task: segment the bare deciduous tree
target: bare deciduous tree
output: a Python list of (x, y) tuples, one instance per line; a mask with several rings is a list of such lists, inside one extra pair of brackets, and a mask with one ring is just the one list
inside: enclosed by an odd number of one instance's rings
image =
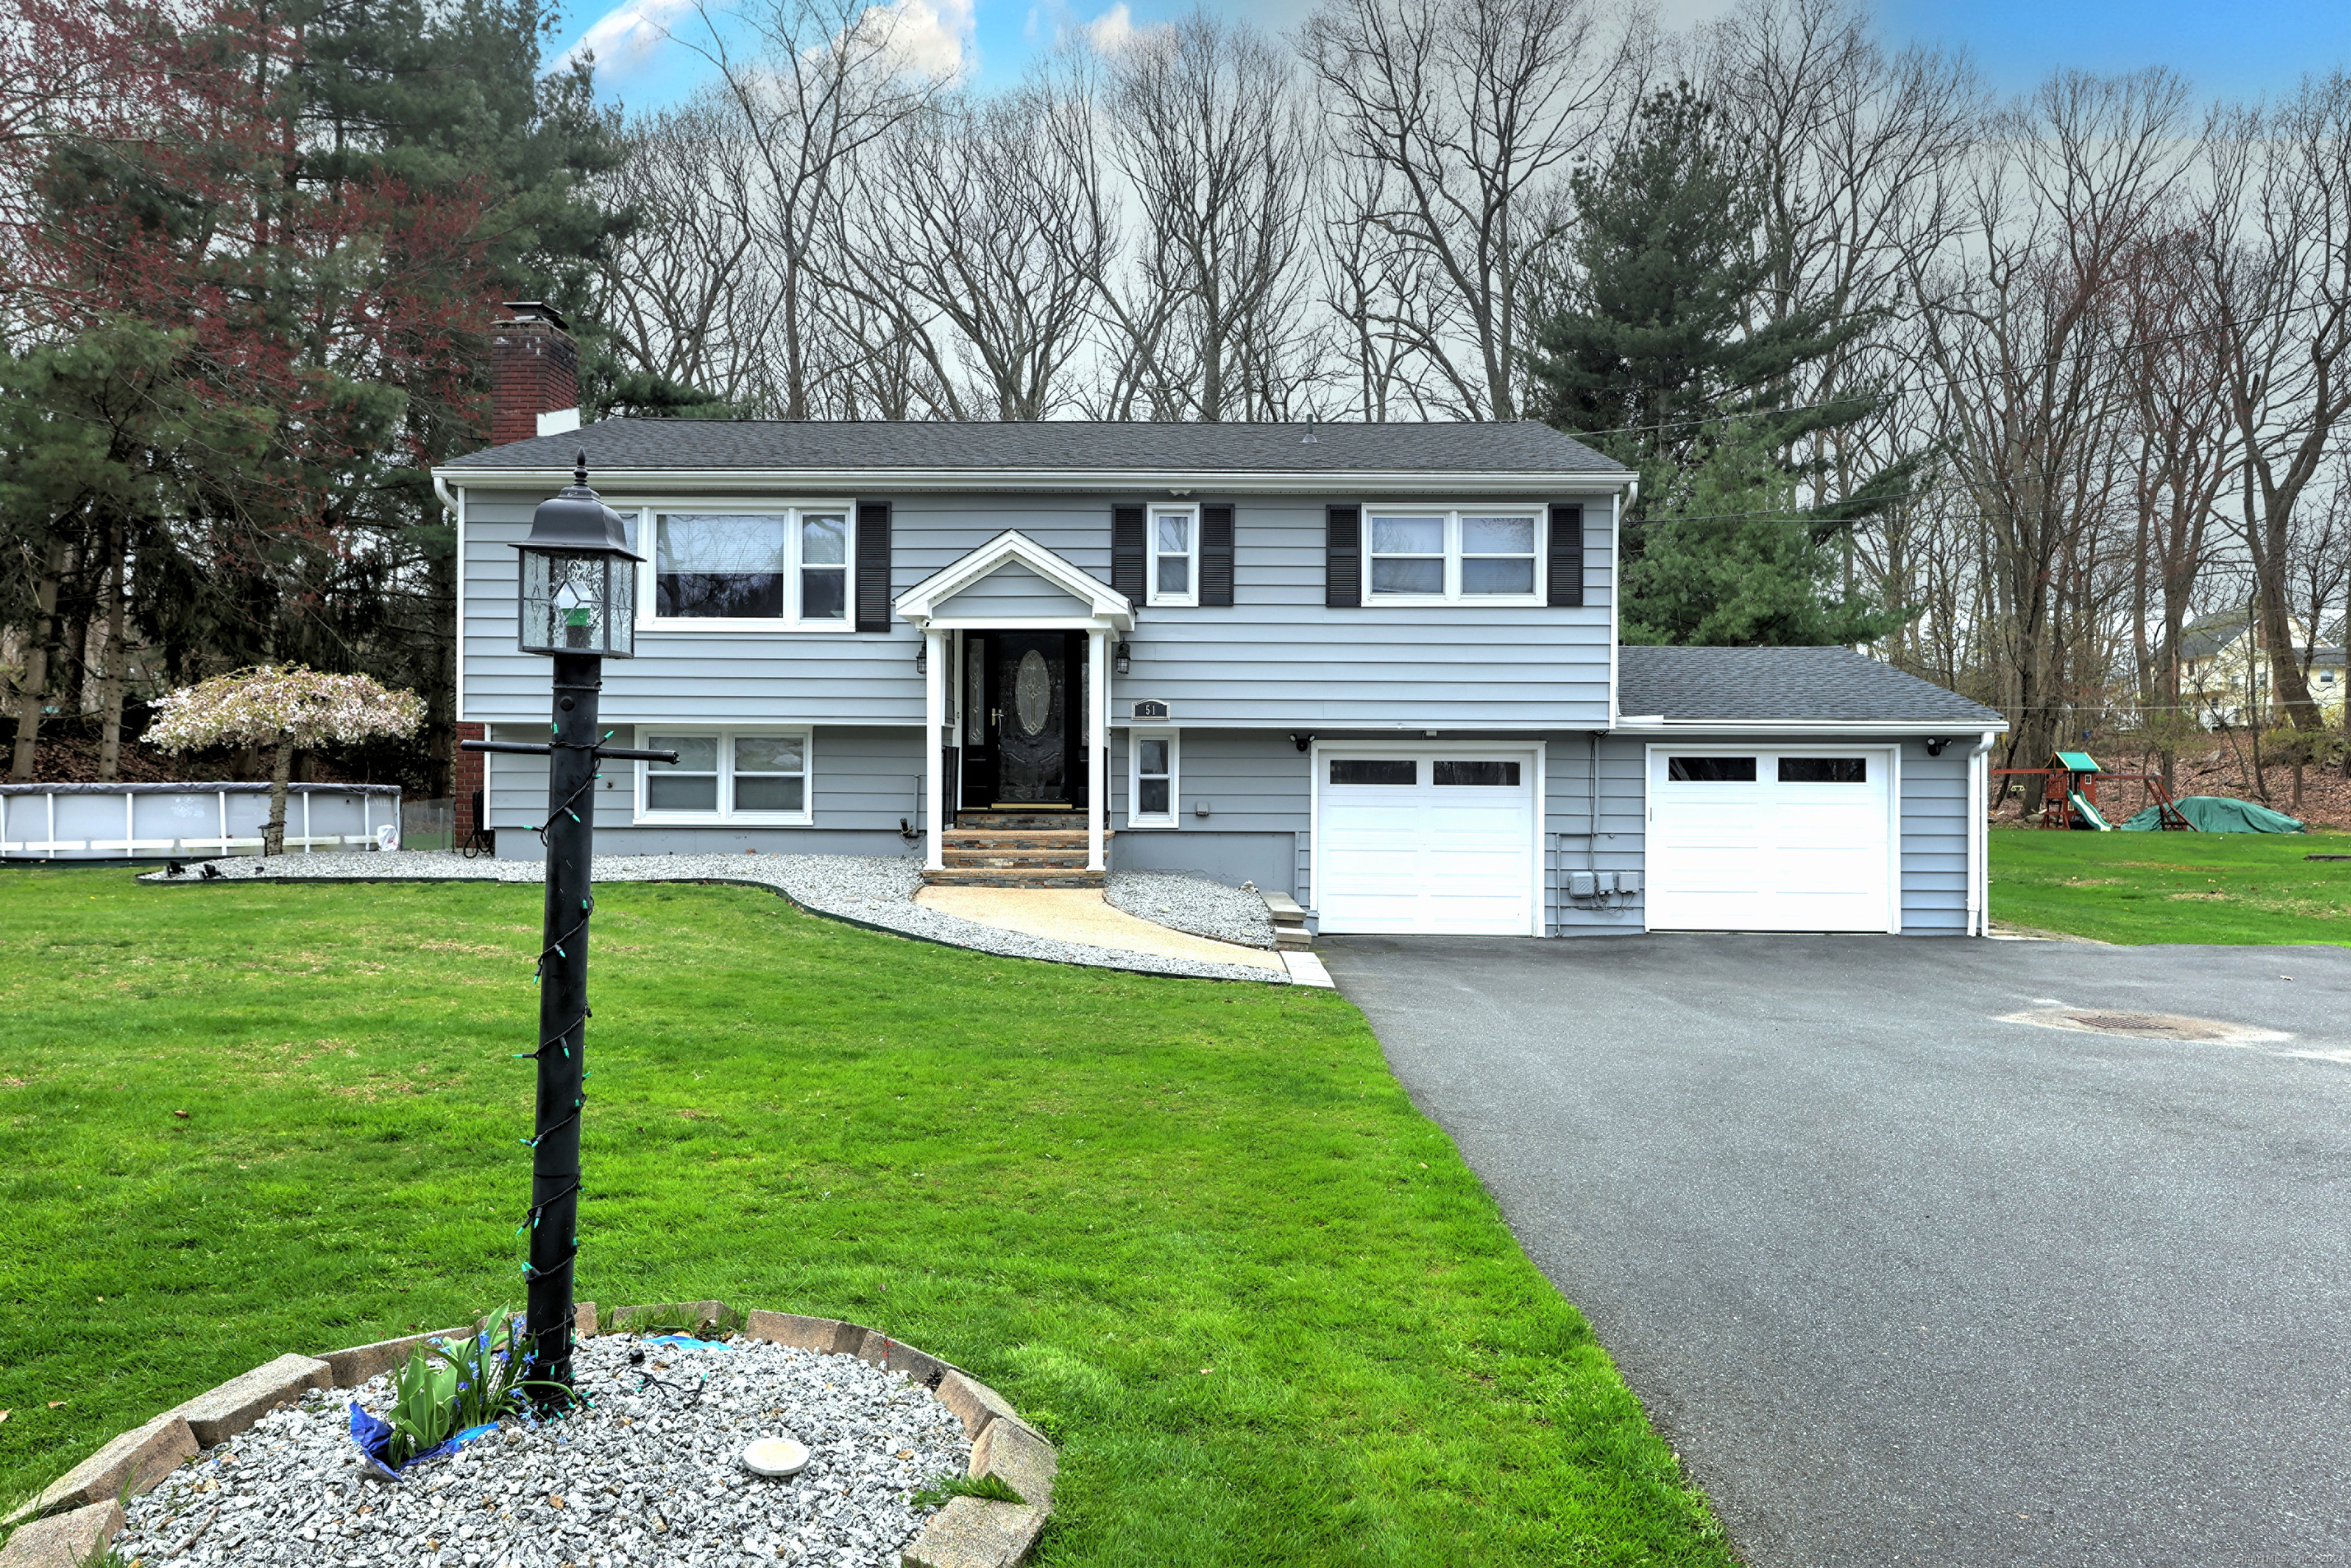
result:
[(2243, 110), (2224, 114), (2205, 139), (2212, 194), (2202, 226), (2211, 237), (2206, 263), (2227, 375), (2227, 408), (2245, 444), (2240, 487), (2242, 535), (2252, 561), (2277, 698), (2295, 727), (2317, 728), (2321, 717), (2295, 658), (2289, 625), (2288, 556), (2295, 507), (2323, 467), (2351, 410), (2351, 78), (2339, 69), (2327, 78), (2306, 80), (2296, 96), (2274, 110)]
[(1406, 327), (1429, 373), (1442, 382), (1443, 401), (1468, 418), (1514, 419), (1520, 406), (1526, 292), (1536, 254), (1556, 240), (1556, 204), (1542, 199), (1568, 161), (1602, 141), (1614, 127), (1610, 110), (1638, 95), (1639, 35), (1611, 46), (1592, 0), (1327, 0), (1302, 27), (1298, 43), (1321, 88), (1321, 110), (1332, 121), (1340, 157), (1380, 172), (1353, 186), (1367, 203), (1354, 221), (1374, 226), (1426, 261), (1445, 291), (1433, 309)]

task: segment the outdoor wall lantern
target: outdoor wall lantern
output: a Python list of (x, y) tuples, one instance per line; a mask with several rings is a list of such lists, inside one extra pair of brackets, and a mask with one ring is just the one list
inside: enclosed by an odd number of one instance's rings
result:
[(585, 449), (580, 451), (572, 486), (538, 506), (528, 538), (520, 544), (519, 647), (552, 657), (553, 737), (547, 744), (465, 740), (465, 750), (547, 757), (550, 769), (547, 817), (536, 831), (547, 852), (542, 949), (537, 965), (541, 1012), (536, 1061), (536, 1102), (531, 1203), (526, 1216), (526, 1388), (543, 1414), (572, 1406), (573, 1292), (584, 1093), (588, 924), (591, 911), (593, 793), (602, 758), (677, 761), (676, 752), (608, 747), (597, 728), (601, 660), (632, 656), (638, 557), (628, 549), (623, 519), (588, 488)]
[(914, 665), (917, 674), (927, 674), (927, 637), (916, 646)]
[(1122, 675), (1129, 674), (1131, 668), (1131, 647), (1129, 643), (1122, 640), (1113, 644), (1113, 669), (1115, 674)]

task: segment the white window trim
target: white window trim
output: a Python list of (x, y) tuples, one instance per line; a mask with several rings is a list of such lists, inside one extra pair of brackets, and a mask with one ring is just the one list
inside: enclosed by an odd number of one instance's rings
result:
[[(653, 811), (647, 807), (647, 782), (653, 764), (643, 760), (636, 762), (632, 803), (632, 822), (642, 825), (705, 826), (804, 826), (812, 824), (816, 763), (812, 726), (757, 726), (718, 727), (689, 723), (685, 724), (636, 727), (637, 747), (650, 747), (653, 736), (713, 737), (718, 740), (717, 810), (711, 811)], [(796, 812), (737, 811), (732, 809), (735, 745), (737, 737), (750, 738), (798, 737), (802, 745), (803, 808)]]
[[(635, 502), (614, 509), (635, 511), (636, 551), (645, 558), (639, 570), (638, 626), (641, 631), (726, 632), (851, 632), (856, 621), (856, 515), (854, 500), (749, 501), (694, 497)], [(657, 517), (667, 513), (782, 517), (787, 520), (784, 576), (786, 614), (778, 618), (729, 618), (662, 617), (657, 614)], [(806, 621), (799, 618), (802, 533), (799, 519), (809, 515), (840, 515), (844, 520), (843, 614), (834, 619)]]
[[(1364, 503), (1361, 509), (1362, 547), (1361, 597), (1364, 607), (1455, 605), (1509, 607), (1539, 606), (1547, 603), (1547, 507), (1507, 504), (1449, 507), (1397, 503)], [(1533, 524), (1533, 590), (1525, 594), (1466, 594), (1461, 591), (1461, 521), (1464, 516), (1528, 517)], [(1439, 595), (1376, 593), (1373, 586), (1376, 557), (1372, 548), (1374, 518), (1380, 514), (1443, 517), (1445, 529), (1444, 566), (1445, 591)]]
[[(1146, 506), (1146, 602), (1149, 607), (1197, 607), (1199, 601), (1200, 531), (1200, 507), (1196, 505), (1173, 505), (1155, 504)], [(1186, 531), (1187, 549), (1183, 554), (1187, 562), (1188, 591), (1180, 594), (1164, 593), (1158, 589), (1160, 559), (1178, 552), (1163, 552), (1158, 547), (1157, 521), (1164, 515), (1182, 514), (1188, 518)]]
[[(1175, 829), (1180, 824), (1180, 731), (1172, 727), (1154, 727), (1128, 729), (1129, 767), (1127, 827), (1131, 829)], [(1140, 770), (1141, 741), (1147, 739), (1165, 739), (1168, 745), (1168, 810), (1162, 814), (1143, 815), (1138, 809), (1142, 775)]]

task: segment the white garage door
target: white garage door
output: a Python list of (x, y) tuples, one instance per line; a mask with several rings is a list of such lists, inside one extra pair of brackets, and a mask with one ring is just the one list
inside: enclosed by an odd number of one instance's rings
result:
[(1536, 754), (1495, 755), (1399, 748), (1347, 755), (1320, 754), (1313, 892), (1321, 929), (1327, 932), (1537, 936)]
[(1892, 753), (1883, 749), (1742, 750), (1655, 747), (1649, 751), (1646, 911), (1650, 929), (1763, 931), (1888, 931), (1896, 925), (1891, 848)]

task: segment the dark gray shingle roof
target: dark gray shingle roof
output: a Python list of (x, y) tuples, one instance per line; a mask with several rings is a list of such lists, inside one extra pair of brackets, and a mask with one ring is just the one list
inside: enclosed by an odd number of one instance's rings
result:
[(1624, 474), (1619, 465), (1562, 434), (1535, 423), (1319, 423), (1310, 445), (1302, 423), (753, 422), (611, 418), (570, 433), (513, 443), (454, 459), (445, 467), (473, 470), (568, 468), (584, 445), (592, 475), (600, 470), (737, 469), (1136, 470), (1186, 475), (1265, 472), (1451, 472)]
[(1971, 727), (2001, 724), (2001, 715), (1949, 690), (1843, 647), (1627, 647), (1620, 649), (1619, 711), (1629, 717), (1659, 715), (1673, 720), (1947, 722)]

